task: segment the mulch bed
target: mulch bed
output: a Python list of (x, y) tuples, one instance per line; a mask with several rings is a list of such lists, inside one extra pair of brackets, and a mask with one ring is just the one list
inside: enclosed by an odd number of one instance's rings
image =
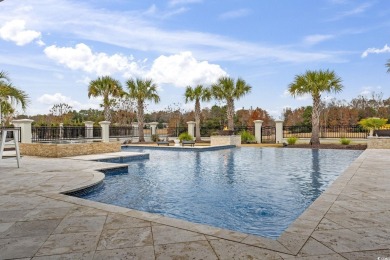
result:
[(311, 144), (297, 144), (293, 145), (289, 145), (284, 147), (285, 148), (302, 148), (321, 149), (336, 149), (355, 150), (365, 150), (367, 147), (368, 146), (364, 144), (350, 145), (332, 144), (331, 144), (309, 145)]

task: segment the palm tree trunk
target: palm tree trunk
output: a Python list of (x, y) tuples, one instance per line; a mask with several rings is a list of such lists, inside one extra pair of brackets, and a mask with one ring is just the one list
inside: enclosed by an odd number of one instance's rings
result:
[(111, 113), (110, 108), (109, 106), (105, 106), (104, 109), (104, 115), (105, 121), (111, 121)]
[(196, 131), (196, 140), (197, 142), (201, 141), (200, 130), (200, 112), (201, 114), (200, 107), (200, 101), (197, 99), (195, 103), (195, 115)]
[(234, 101), (232, 99), (228, 99), (227, 102), (227, 112), (228, 126), (228, 130), (230, 130), (234, 131)]
[(318, 96), (313, 96), (313, 100), (312, 119), (312, 134), (310, 142), (311, 145), (318, 145), (320, 144), (319, 135), (319, 130), (320, 110), (320, 97)]
[(138, 128), (139, 138), (139, 142), (145, 142), (144, 135), (144, 105), (142, 101), (140, 100), (138, 100), (137, 105), (137, 112)]

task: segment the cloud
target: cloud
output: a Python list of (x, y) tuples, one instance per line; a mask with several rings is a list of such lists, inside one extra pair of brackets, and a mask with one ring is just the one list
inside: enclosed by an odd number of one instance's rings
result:
[(223, 13), (219, 15), (219, 19), (225, 20), (229, 19), (233, 19), (242, 17), (247, 16), (250, 12), (250, 10), (248, 9), (237, 9), (239, 10), (235, 10)]
[(373, 53), (377, 54), (384, 53), (389, 53), (390, 51), (390, 47), (386, 44), (382, 49), (374, 48), (369, 48), (364, 51), (361, 56), (363, 58), (367, 57), (369, 53)]
[(196, 3), (200, 3), (204, 1), (202, 0), (171, 0), (167, 3), (171, 6), (182, 5), (184, 5)]
[(46, 47), (44, 51), (47, 57), (73, 70), (82, 70), (89, 73), (93, 73), (100, 76), (103, 75), (109, 75), (117, 73), (121, 73), (127, 76), (137, 76), (142, 72), (137, 62), (131, 56), (127, 57), (121, 54), (117, 54), (109, 55), (105, 53), (93, 53), (90, 47), (85, 44), (81, 43), (74, 47), (58, 47), (54, 45)]
[(220, 77), (228, 74), (217, 64), (211, 64), (206, 61), (199, 61), (194, 58), (191, 52), (181, 52), (181, 53), (169, 56), (162, 55), (155, 60), (147, 76), (154, 79), (158, 84), (171, 84), (177, 87), (185, 87), (189, 85), (194, 86), (198, 84), (202, 84), (209, 85), (215, 82)]
[(382, 88), (381, 86), (364, 86), (366, 87), (362, 87), (362, 91), (359, 94), (363, 96), (370, 97), (377, 91), (379, 91), (380, 92)]
[(65, 103), (71, 106), (72, 106), (72, 108), (76, 110), (93, 108), (94, 109), (99, 109), (100, 107), (99, 102), (100, 104), (100, 102), (99, 98), (93, 98), (89, 99), (89, 101), (85, 103), (81, 103), (72, 99), (71, 97), (66, 96), (61, 93), (57, 93), (53, 94), (45, 94), (41, 96), (37, 99), (38, 102), (45, 105), (49, 105), (50, 110), (52, 106), (56, 104)]
[[(310, 52), (300, 51), (288, 46), (267, 45), (256, 42), (243, 41), (216, 34), (185, 30), (172, 30), (162, 29), (160, 23), (150, 19), (150, 15), (138, 11), (115, 12), (102, 9), (95, 9), (83, 1), (47, 0), (29, 2), (31, 9), (25, 9), (19, 1), (10, 1), (3, 11), (5, 15), (0, 17), (0, 21), (12, 17), (24, 17), (42, 31), (46, 31), (52, 34), (59, 34), (66, 38), (80, 38), (86, 41), (93, 41), (123, 48), (133, 49), (138, 51), (171, 54), (175, 54), (181, 51), (190, 51), (198, 58), (211, 61), (258, 61), (263, 60), (273, 62), (295, 62), (300, 63), (324, 61), (335, 62), (341, 61), (339, 52)], [(175, 5), (201, 2), (200, 1), (170, 1)], [(88, 16), (88, 22), (83, 18)]]
[(37, 31), (31, 30), (27, 30), (26, 27), (26, 23), (24, 20), (16, 19), (5, 23), (5, 25), (0, 28), (0, 38), (7, 41), (11, 41), (15, 42), (18, 46), (22, 46), (32, 42), (33, 41), (37, 39), (37, 43), (39, 44), (44, 43), (40, 40), (41, 34), (41, 33)]
[(190, 9), (183, 7), (173, 9), (171, 8), (167, 10), (163, 11), (160, 11), (154, 3), (153, 5), (148, 8), (143, 14), (154, 18), (164, 19), (177, 15), (187, 12)]
[(344, 18), (357, 15), (363, 13), (369, 8), (372, 6), (372, 3), (364, 3), (352, 9), (341, 13), (334, 17), (335, 18), (330, 19), (330, 21), (334, 21), (343, 19)]
[(313, 35), (309, 35), (304, 38), (304, 43), (308, 45), (314, 45), (327, 40), (331, 39), (335, 37), (334, 35), (328, 35), (330, 34), (325, 35), (321, 34), (317, 34)]
[[(297, 100), (307, 100), (311, 99), (311, 95), (309, 94), (303, 94), (305, 95), (297, 96), (299, 95), (295, 96), (296, 101)], [(288, 89), (286, 89), (280, 97), (285, 98), (289, 97), (289, 98), (293, 97), (290, 93)]]

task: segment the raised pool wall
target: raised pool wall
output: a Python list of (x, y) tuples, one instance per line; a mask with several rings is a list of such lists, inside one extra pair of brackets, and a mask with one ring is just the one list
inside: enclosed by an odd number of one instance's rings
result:
[(82, 155), (97, 154), (115, 152), (121, 152), (121, 143), (116, 141), (117, 142), (101, 142), (79, 143), (61, 144), (39, 143), (20, 143), (20, 151), (22, 155), (30, 156), (34, 156), (55, 158), (75, 156)]
[(239, 135), (229, 135), (227, 136), (217, 135), (215, 136), (211, 136), (210, 139), (210, 146), (215, 146), (230, 145), (241, 146), (241, 136)]
[(370, 149), (390, 149), (390, 137), (368, 137), (367, 140), (367, 148)]

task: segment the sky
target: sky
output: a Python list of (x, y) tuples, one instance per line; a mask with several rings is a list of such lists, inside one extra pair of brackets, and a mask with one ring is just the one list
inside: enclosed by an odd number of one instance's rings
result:
[[(370, 96), (372, 92), (383, 93), (385, 98), (390, 97), (390, 76), (385, 65), (390, 58), (390, 1), (386, 0), (228, 0), (98, 0), (5, 0), (0, 2), (0, 71), (6, 71), (15, 86), (27, 92), (31, 102), (25, 113), (29, 115), (49, 113), (54, 104), (66, 103), (77, 110), (92, 108), (100, 109), (100, 99), (88, 99), (88, 83), (99, 76), (110, 75), (124, 84), (130, 78), (151, 78), (157, 84), (160, 103), (147, 105), (148, 111), (161, 110), (173, 105), (188, 110), (194, 108), (192, 103), (185, 104), (184, 92), (186, 86), (211, 85), (221, 76), (240, 77), (253, 87), (251, 93), (236, 101), (236, 109), (258, 107), (265, 109), (277, 120), (285, 107), (295, 108), (312, 104), (309, 96), (294, 99), (286, 91), (295, 76), (310, 70), (333, 69), (342, 80), (344, 90), (338, 94), (322, 95), (326, 101), (334, 97), (348, 101), (360, 95)], [(201, 105), (207, 108), (222, 102), (212, 101)]]

